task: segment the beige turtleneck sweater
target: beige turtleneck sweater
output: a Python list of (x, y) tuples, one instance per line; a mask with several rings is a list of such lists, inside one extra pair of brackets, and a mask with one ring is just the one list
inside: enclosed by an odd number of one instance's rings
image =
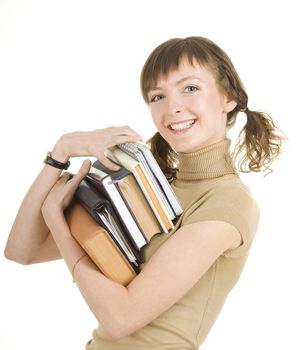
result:
[(118, 350), (122, 349), (133, 350), (198, 349), (204, 340), (215, 321), (223, 305), (228, 294), (238, 280), (248, 255), (249, 250), (256, 231), (259, 217), (259, 209), (249, 190), (241, 181), (234, 169), (229, 152), (230, 140), (226, 140), (192, 153), (179, 153), (179, 165), (176, 178), (172, 183), (172, 187), (181, 203), (184, 210), (175, 227), (169, 234), (159, 234), (153, 237), (149, 245), (144, 248), (143, 253), (146, 262), (162, 244), (181, 226), (204, 220), (218, 220), (228, 222), (238, 229), (242, 237), (242, 243), (240, 247), (227, 251), (218, 258), (189, 292), (169, 309), (145, 327), (126, 337), (114, 342), (105, 340), (99, 326), (93, 333), (93, 339), (87, 346), (87, 350)]

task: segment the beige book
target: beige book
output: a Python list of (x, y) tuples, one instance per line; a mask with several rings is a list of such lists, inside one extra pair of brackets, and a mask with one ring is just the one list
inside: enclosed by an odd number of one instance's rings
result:
[(77, 241), (96, 265), (106, 277), (122, 285), (127, 285), (136, 275), (136, 273), (126, 258), (105, 229), (97, 223), (82, 205), (78, 203), (73, 203), (68, 209), (66, 213), (66, 217), (71, 233)]
[(153, 185), (147, 175), (146, 172), (141, 163), (131, 157), (126, 153), (117, 147), (111, 147), (105, 151), (105, 155), (113, 161), (119, 164), (133, 173), (145, 196), (157, 219), (162, 227), (164, 233), (168, 233), (168, 230), (173, 229), (174, 225), (172, 221), (169, 217), (167, 212), (161, 200), (157, 194)]
[(117, 183), (122, 195), (123, 195), (130, 209), (134, 215), (146, 238), (150, 241), (152, 237), (156, 234), (161, 232), (161, 228), (158, 222), (141, 190), (134, 178), (132, 174), (123, 178)]

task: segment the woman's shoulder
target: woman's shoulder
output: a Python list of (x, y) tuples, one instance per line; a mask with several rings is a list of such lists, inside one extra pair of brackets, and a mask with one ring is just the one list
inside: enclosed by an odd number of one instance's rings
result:
[(208, 181), (206, 183), (202, 182), (196, 183), (190, 188), (187, 186), (185, 195), (189, 197), (190, 201), (190, 205), (187, 206), (187, 209), (192, 206), (199, 206), (203, 204), (206, 205), (209, 203), (223, 204), (226, 208), (232, 203), (238, 205), (236, 206), (246, 205), (250, 203), (256, 206), (258, 206), (257, 202), (249, 186), (246, 185), (237, 174), (230, 174), (219, 178)]
[(252, 212), (258, 212), (259, 208), (258, 204), (251, 190), (241, 179), (237, 174), (230, 174), (214, 179), (205, 181), (195, 182), (191, 185), (187, 184), (182, 192), (175, 188), (176, 192), (181, 195), (182, 202), (185, 202), (184, 211), (184, 218), (189, 216), (197, 211), (204, 211), (213, 213), (218, 211), (219, 213), (226, 212), (234, 213), (239, 212)]
[(190, 224), (195, 222), (211, 220), (214, 221), (223, 221), (231, 224), (240, 232), (244, 245), (249, 245), (251, 242), (256, 232), (259, 220), (259, 206), (252, 192), (248, 186), (244, 184), (238, 176), (227, 176), (214, 183), (206, 193), (200, 194), (199, 198), (187, 210), (183, 218), (182, 224)]
[(256, 200), (250, 187), (245, 184), (237, 174), (231, 176), (227, 176), (212, 187), (212, 192), (216, 193), (218, 195), (225, 197), (230, 197), (237, 198), (238, 202), (240, 199), (244, 200), (248, 200), (257, 204)]

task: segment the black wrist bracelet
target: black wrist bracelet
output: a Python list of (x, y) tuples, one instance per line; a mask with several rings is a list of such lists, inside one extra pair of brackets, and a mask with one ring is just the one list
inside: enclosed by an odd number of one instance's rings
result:
[(51, 152), (48, 152), (44, 161), (44, 163), (49, 165), (58, 169), (65, 170), (70, 166), (70, 161), (68, 161), (65, 163), (60, 162), (51, 157)]

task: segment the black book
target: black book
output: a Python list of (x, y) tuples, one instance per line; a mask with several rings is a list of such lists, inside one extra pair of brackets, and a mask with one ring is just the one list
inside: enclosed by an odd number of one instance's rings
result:
[(86, 178), (88, 182), (100, 192), (103, 196), (109, 200), (117, 216), (125, 230), (130, 237), (130, 239), (138, 251), (149, 242), (143, 233), (133, 213), (122, 196), (117, 184), (119, 182), (127, 176), (131, 175), (131, 172), (124, 168), (117, 171), (113, 171), (107, 168), (97, 160), (92, 166), (88, 175)]
[(90, 184), (87, 176), (79, 185), (75, 193), (75, 200), (79, 202), (90, 214), (108, 233), (114, 242), (118, 247), (131, 265), (137, 273), (139, 271), (138, 267), (143, 261), (139, 252), (131, 241), (130, 237), (120, 221), (109, 200), (106, 198)]

